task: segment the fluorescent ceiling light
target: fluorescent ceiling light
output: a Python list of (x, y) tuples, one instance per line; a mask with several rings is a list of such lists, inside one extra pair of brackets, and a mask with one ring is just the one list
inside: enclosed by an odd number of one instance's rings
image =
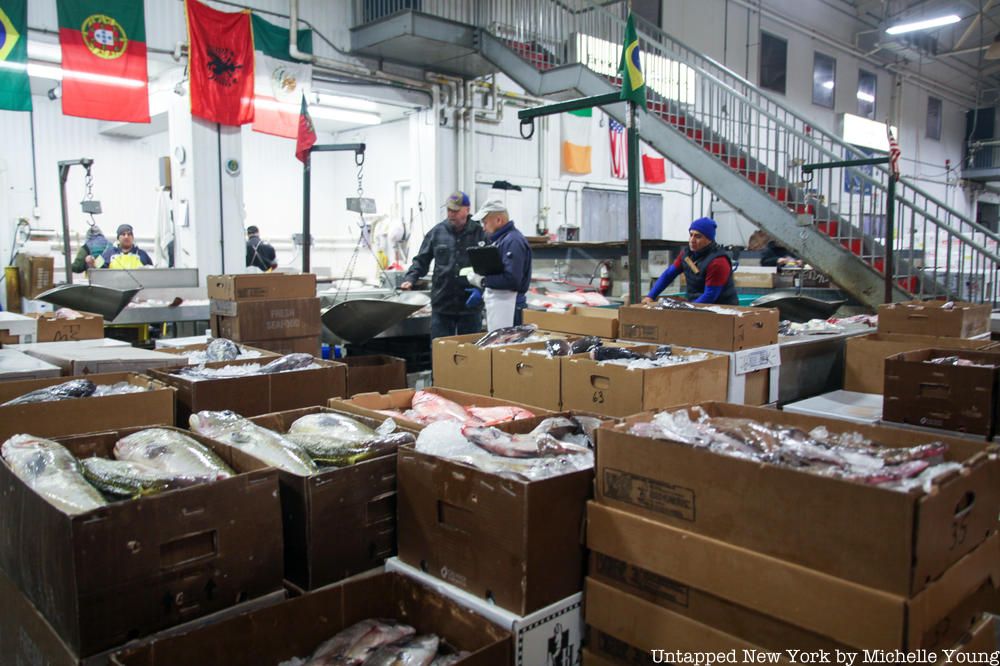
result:
[(829, 90), (833, 90), (834, 88), (834, 81), (826, 81), (822, 83), (822, 87)]
[(875, 96), (862, 91), (858, 91), (856, 96), (858, 100), (869, 103), (875, 103)]
[(377, 104), (373, 101), (351, 97), (321, 93), (317, 93), (316, 98), (319, 104), (331, 107), (371, 112), (376, 112), (378, 108)]
[(952, 24), (959, 22), (962, 19), (957, 15), (951, 14), (945, 16), (919, 21), (895, 25), (887, 29), (885, 33), (893, 35), (909, 32), (934, 28)]
[(60, 81), (68, 78), (84, 81), (127, 87), (143, 87), (147, 85), (145, 81), (81, 72), (66, 72), (59, 66), (30, 63), (26, 64), (0, 61), (0, 69), (5, 69), (22, 71), (26, 69), (29, 76)]
[[(884, 152), (888, 152), (889, 147), (886, 132), (886, 124), (852, 114), (847, 113), (843, 114), (843, 128), (842, 137), (845, 142), (854, 145), (870, 148)], [(897, 127), (892, 127), (894, 136), (898, 136)]]
[[(309, 115), (315, 119), (322, 119), (359, 124), (372, 125), (380, 124), (381, 119), (378, 114), (351, 110), (331, 108), (326, 106), (313, 105), (309, 107)], [(301, 105), (278, 102), (270, 99), (255, 98), (254, 104), (260, 108), (277, 110), (298, 115), (301, 109)]]

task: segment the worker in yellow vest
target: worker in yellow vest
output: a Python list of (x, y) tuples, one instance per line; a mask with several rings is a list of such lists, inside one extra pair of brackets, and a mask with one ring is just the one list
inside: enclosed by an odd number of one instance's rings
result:
[(118, 242), (113, 246), (107, 247), (102, 256), (106, 267), (112, 269), (133, 269), (152, 265), (152, 261), (148, 254), (135, 244), (133, 227), (128, 224), (120, 224), (117, 230), (117, 236)]

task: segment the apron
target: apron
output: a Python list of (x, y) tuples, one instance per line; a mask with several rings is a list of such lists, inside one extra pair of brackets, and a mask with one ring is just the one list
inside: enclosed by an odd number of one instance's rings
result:
[(509, 290), (495, 290), (491, 288), (486, 288), (483, 296), (486, 310), (487, 328), (488, 333), (499, 328), (512, 327), (513, 325), (518, 292)]

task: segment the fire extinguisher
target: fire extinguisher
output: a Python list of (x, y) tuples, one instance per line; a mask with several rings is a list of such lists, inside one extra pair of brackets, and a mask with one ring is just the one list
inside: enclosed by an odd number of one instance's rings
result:
[(611, 268), (609, 262), (603, 262), (600, 264), (599, 275), (599, 286), (598, 290), (600, 294), (605, 296), (610, 292), (612, 283), (610, 271)]

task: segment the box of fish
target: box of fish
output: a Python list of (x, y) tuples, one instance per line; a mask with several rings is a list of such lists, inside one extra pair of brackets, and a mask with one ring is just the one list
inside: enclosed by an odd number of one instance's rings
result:
[(552, 415), (553, 411), (517, 402), (438, 387), (430, 387), (424, 390), (404, 389), (390, 391), (386, 394), (369, 393), (356, 395), (348, 399), (335, 399), (328, 402), (331, 408), (374, 418), (391, 417), (400, 427), (418, 432), (431, 423), (442, 420), (450, 420), (477, 425), (491, 425), (536, 416)]
[(398, 547), (400, 560), (516, 614), (525, 615), (581, 591), (584, 559), (581, 535), (585, 506), (593, 487), (593, 453), (588, 435), (601, 421), (557, 415), (512, 421), (489, 427), (452, 421), (434, 422), (421, 432), (415, 445), (398, 449)]
[(485, 334), (479, 333), (438, 338), (432, 341), (432, 367), (435, 386), (487, 396), (492, 395), (492, 355), (495, 350), (508, 345), (566, 338), (565, 334), (542, 331), (534, 324), (502, 328)]
[(885, 359), (883, 415), (884, 420), (992, 437), (997, 433), (1000, 416), (1000, 352), (959, 350), (955, 349), (923, 349), (896, 354)]
[(988, 333), (990, 329), (991, 306), (987, 303), (980, 304), (956, 301), (908, 301), (880, 305), (878, 309), (878, 333), (909, 334), (969, 338)]
[(0, 382), (0, 441), (16, 434), (26, 432), (45, 437), (52, 437), (146, 425), (172, 425), (174, 421), (175, 390), (164, 383), (137, 373), (107, 373), (72, 379), (63, 377), (43, 379)]
[(285, 410), (324, 405), (330, 398), (344, 396), (346, 392), (346, 366), (340, 363), (318, 359), (310, 354), (296, 353), (272, 359), (216, 361), (171, 371), (149, 371), (152, 376), (177, 389), (177, 407), (176, 424), (186, 428), (191, 414), (206, 410), (216, 411), (231, 410), (245, 416), (251, 416)]
[(1000, 502), (1000, 449), (995, 445), (880, 426), (870, 426), (754, 407), (710, 402), (683, 409), (635, 415), (618, 424), (602, 426), (598, 432), (597, 501), (605, 505), (897, 595), (913, 596), (996, 531)]
[(523, 319), (526, 324), (535, 324), (541, 329), (571, 334), (581, 336), (596, 336), (604, 338), (613, 339), (619, 336), (618, 308), (594, 307), (578, 305), (572, 305), (565, 312), (542, 311), (530, 309), (524, 309)]
[(396, 450), (399, 445), (415, 442), (414, 434), (399, 429), (385, 417), (374, 418), (348, 414), (320, 406), (267, 414), (247, 419), (232, 413), (203, 411), (191, 416), (191, 429), (278, 469), (284, 529), (285, 578), (303, 589), (313, 589), (377, 567), (396, 552)]
[(206, 438), (165, 426), (156, 428), (133, 428), (61, 438), (58, 442), (31, 435), (16, 435), (3, 442), (0, 469), (0, 494), (5, 500), (0, 516), (0, 566), (78, 655), (85, 657), (144, 635), (282, 589), (281, 513), (276, 472)]
[(619, 311), (620, 327), (620, 338), (649, 343), (683, 345), (704, 349), (735, 351), (761, 346), (777, 344), (779, 316), (777, 309), (697, 304), (669, 299), (663, 299), (656, 304), (623, 306)]
[(684, 404), (694, 401), (725, 400), (727, 395), (729, 359), (723, 355), (665, 345), (635, 345), (627, 347), (604, 346), (596, 348), (586, 355), (565, 358), (562, 369), (561, 390), (563, 409), (591, 411), (613, 417), (622, 417), (652, 409)]
[(226, 338), (216, 338), (208, 342), (172, 347), (160, 347), (157, 351), (188, 357), (189, 366), (212, 362), (253, 359), (266, 362), (276, 358), (281, 355), (271, 351), (250, 346), (232, 341)]
[(512, 661), (511, 633), (433, 590), (398, 573), (385, 573), (344, 582), (178, 636), (166, 638), (141, 647), (123, 650), (110, 659), (115, 666), (175, 666), (179, 664), (216, 664), (230, 666), (296, 666), (304, 664), (341, 664), (357, 666), (385, 666), (393, 664), (479, 666), (507, 665)]

